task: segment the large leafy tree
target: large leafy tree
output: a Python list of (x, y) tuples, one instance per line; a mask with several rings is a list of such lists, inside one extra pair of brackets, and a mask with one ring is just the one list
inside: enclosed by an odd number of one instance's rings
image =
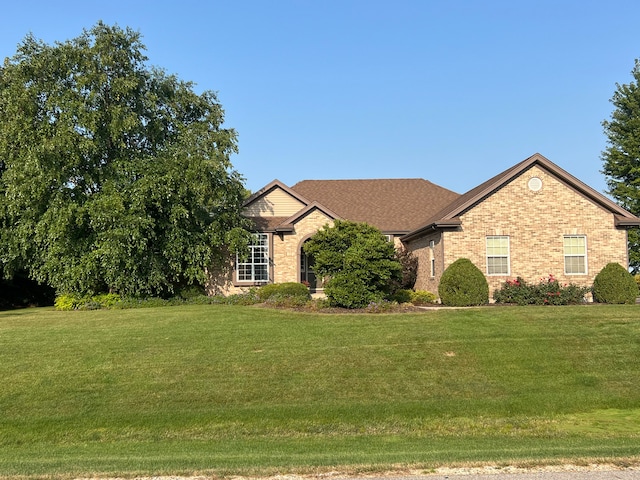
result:
[(184, 285), (203, 283), (206, 268), (224, 259), (224, 245), (241, 245), (245, 237), (240, 209), (244, 192), (242, 177), (234, 170), (229, 157), (237, 148), (235, 131), (223, 127), (223, 110), (213, 92), (195, 93), (192, 85), (147, 64), (139, 32), (99, 23), (75, 39), (48, 45), (27, 35), (13, 58), (6, 59), (0, 70), (0, 255), (5, 277), (24, 269), (34, 279), (52, 286), (59, 292), (95, 293), (107, 290), (130, 295), (165, 295)]
[[(619, 204), (636, 215), (640, 215), (640, 65), (640, 61), (636, 60), (634, 68), (631, 72), (634, 80), (627, 84), (616, 84), (616, 90), (611, 100), (615, 108), (610, 120), (602, 122), (608, 141), (608, 146), (602, 154), (602, 159), (604, 163), (603, 173), (607, 176), (608, 191)], [(629, 230), (629, 257), (630, 265), (634, 272), (640, 271), (640, 236), (637, 228)]]
[(322, 227), (304, 246), (305, 253), (313, 255), (315, 261), (314, 268), (318, 276), (329, 277), (324, 290), (332, 305), (349, 308), (362, 308), (371, 302), (380, 301), (390, 293), (393, 287), (397, 285), (402, 275), (402, 266), (396, 257), (393, 244), (386, 239), (378, 229), (365, 223), (361, 223), (341, 220), (335, 220), (334, 225)]

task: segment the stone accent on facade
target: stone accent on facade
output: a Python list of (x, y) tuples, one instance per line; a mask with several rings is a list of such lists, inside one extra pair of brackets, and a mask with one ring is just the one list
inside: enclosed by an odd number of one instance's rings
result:
[(333, 219), (317, 209), (313, 209), (295, 223), (293, 233), (275, 234), (273, 244), (274, 245), (272, 258), (274, 267), (273, 283), (296, 282), (300, 282), (300, 254), (303, 243), (326, 224), (333, 225)]

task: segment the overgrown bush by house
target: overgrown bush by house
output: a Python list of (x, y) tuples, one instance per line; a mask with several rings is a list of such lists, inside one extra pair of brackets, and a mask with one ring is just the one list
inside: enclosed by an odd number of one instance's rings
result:
[(493, 296), (496, 303), (523, 305), (567, 305), (585, 303), (585, 294), (589, 291), (589, 287), (583, 287), (573, 284), (561, 284), (552, 274), (547, 277), (543, 278), (536, 284), (528, 283), (520, 277), (505, 282), (500, 289), (495, 291)]
[(452, 306), (469, 306), (487, 304), (489, 299), (489, 288), (485, 277), (481, 271), (468, 259), (464, 258), (460, 258), (447, 267), (442, 275), (438, 289), (439, 296), (443, 305)]
[(325, 286), (324, 291), (329, 301), (331, 306), (353, 309), (363, 308), (372, 303), (379, 303), (383, 301), (386, 295), (383, 292), (373, 289), (364, 281), (362, 276), (355, 270), (350, 272), (345, 272), (330, 279)]
[(418, 259), (408, 250), (404, 247), (400, 247), (395, 249), (395, 258), (400, 264), (402, 268), (400, 277), (392, 280), (392, 292), (399, 289), (408, 290), (413, 290), (417, 278), (418, 264)]
[(594, 301), (601, 303), (620, 304), (634, 304), (639, 294), (638, 285), (633, 276), (623, 267), (617, 263), (609, 263), (596, 275), (592, 289), (593, 293)]
[(403, 268), (395, 256), (395, 248), (378, 229), (368, 224), (341, 220), (335, 220), (334, 225), (323, 227), (304, 244), (304, 251), (314, 257), (316, 275), (329, 278), (325, 284), (324, 291), (332, 307), (363, 308), (373, 302), (379, 302), (388, 297), (397, 287)]

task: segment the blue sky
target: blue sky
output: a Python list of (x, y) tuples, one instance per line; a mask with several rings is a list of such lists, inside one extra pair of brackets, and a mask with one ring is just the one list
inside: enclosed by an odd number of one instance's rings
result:
[(149, 62), (196, 84), (196, 91), (215, 90), (226, 112), (226, 126), (238, 130), (240, 152), (232, 158), (235, 168), (246, 177), (246, 186), (254, 192), (275, 178), (291, 185), (302, 179), (359, 178), (425, 178), (461, 194), (537, 151), (602, 193), (606, 188), (600, 155), (607, 143), (600, 123), (612, 114), (610, 99), (617, 83), (630, 83), (634, 59), (640, 57), (640, 1), (543, 0), (539, 1), (320, 0), (136, 1), (26, 1), (4, 4), (0, 24), (0, 58), (14, 55), (17, 45), (29, 32), (48, 43), (74, 38), (100, 20), (142, 32)]

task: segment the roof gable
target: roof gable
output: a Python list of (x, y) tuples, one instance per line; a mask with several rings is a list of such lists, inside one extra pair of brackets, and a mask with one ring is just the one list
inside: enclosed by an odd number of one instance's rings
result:
[(640, 226), (640, 219), (564, 170), (540, 154), (537, 153), (497, 175), (462, 195), (434, 215), (426, 222), (404, 237), (403, 240), (409, 240), (420, 236), (427, 231), (460, 225), (459, 216), (491, 195), (499, 189), (536, 165), (545, 170), (566, 185), (594, 203), (611, 212), (614, 216), (615, 226)]
[(324, 206), (316, 202), (313, 202), (292, 216), (282, 221), (274, 230), (277, 232), (293, 231), (293, 225), (312, 212), (317, 210), (333, 220), (336, 219), (341, 219), (341, 217)]
[(283, 183), (276, 179), (260, 190), (250, 196), (243, 204), (243, 214), (249, 217), (278, 217), (287, 218), (308, 205), (309, 201), (304, 198), (299, 194), (293, 191)]

